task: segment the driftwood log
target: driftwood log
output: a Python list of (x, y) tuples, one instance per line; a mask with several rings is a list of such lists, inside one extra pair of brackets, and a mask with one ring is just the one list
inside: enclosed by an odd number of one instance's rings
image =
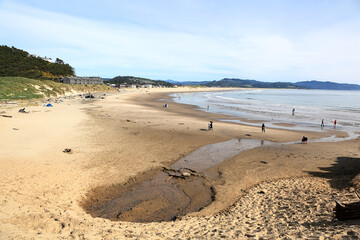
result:
[[(360, 217), (360, 201), (346, 204), (343, 204), (339, 202), (333, 197), (333, 198), (336, 203), (336, 207), (332, 210), (334, 210), (335, 216), (338, 220), (344, 220), (359, 219)], [(356, 194), (359, 199), (360, 199), (360, 198), (359, 194), (355, 191)]]
[[(163, 167), (163, 169), (162, 171), (166, 173), (171, 177), (179, 178), (184, 179), (187, 177), (193, 176), (196, 177), (201, 177), (205, 178), (205, 175), (201, 173), (197, 173), (195, 170), (188, 168), (181, 168), (177, 170), (175, 169)], [(167, 181), (171, 179), (170, 177)]]

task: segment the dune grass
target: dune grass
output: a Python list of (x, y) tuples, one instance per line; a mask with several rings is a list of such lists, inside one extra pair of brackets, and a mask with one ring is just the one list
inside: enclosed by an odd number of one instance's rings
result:
[(60, 83), (50, 80), (38, 80), (30, 79), (22, 77), (0, 77), (0, 100), (6, 100), (29, 99), (35, 99), (65, 94), (65, 92), (69, 92), (72, 90), (79, 92), (106, 92), (111, 91), (114, 89), (106, 85), (72, 85)]

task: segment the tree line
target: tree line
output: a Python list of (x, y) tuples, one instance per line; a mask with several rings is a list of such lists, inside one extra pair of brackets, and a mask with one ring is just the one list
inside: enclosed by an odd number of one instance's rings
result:
[(25, 77), (33, 79), (56, 79), (63, 76), (71, 76), (75, 75), (74, 69), (68, 64), (64, 63), (64, 61), (58, 58), (56, 60), (54, 63), (47, 61), (40, 57), (32, 55), (25, 51), (14, 47), (9, 47), (1, 44), (0, 49), (0, 76), (8, 76)]

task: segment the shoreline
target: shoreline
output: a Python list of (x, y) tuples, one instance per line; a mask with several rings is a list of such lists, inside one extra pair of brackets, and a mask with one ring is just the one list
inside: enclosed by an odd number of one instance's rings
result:
[[(10, 238), (27, 239), (33, 237), (41, 239), (53, 239), (83, 236), (90, 239), (103, 238), (130, 237), (143, 239), (154, 238), (221, 237), (219, 232), (212, 234), (213, 229), (223, 230), (222, 234), (228, 237), (245, 237), (246, 232), (257, 235), (256, 224), (251, 226), (238, 224), (237, 217), (227, 219), (221, 212), (230, 212), (235, 215), (243, 207), (234, 205), (253, 188), (269, 181), (278, 181), (300, 177), (313, 176), (319, 177), (327, 181), (339, 176), (343, 168), (352, 169), (346, 183), (352, 182), (356, 187), (359, 181), (354, 166), (359, 158), (358, 139), (335, 143), (315, 143), (273, 146), (265, 146), (241, 153), (233, 158), (227, 160), (210, 170), (212, 174), (220, 177), (213, 183), (216, 193), (216, 199), (211, 205), (198, 212), (192, 213), (174, 222), (152, 223), (143, 224), (111, 221), (99, 218), (93, 218), (82, 209), (80, 205), (91, 189), (115, 185), (125, 186), (134, 183), (137, 179), (146, 178), (154, 171), (164, 166), (169, 166), (183, 156), (188, 154), (202, 146), (235, 138), (254, 138), (279, 142), (295, 141), (300, 139), (303, 133), (268, 128), (265, 135), (261, 133), (261, 128), (223, 122), (215, 122), (214, 131), (210, 133), (199, 129), (205, 129), (209, 120), (221, 117), (194, 110), (191, 106), (169, 103), (169, 108), (162, 108), (163, 102), (154, 100), (164, 96), (168, 90), (160, 93), (155, 90), (143, 90), (131, 92), (123, 92), (83, 104), (76, 100), (58, 105), (50, 112), (34, 109), (33, 113), (20, 115), (14, 108), (14, 119), (0, 119), (0, 135), (10, 137), (6, 143), (2, 143), (0, 152), (4, 157), (1, 163), (3, 187), (1, 191), (0, 206), (0, 236), (5, 239)], [(74, 150), (72, 154), (61, 153), (66, 146)], [(275, 236), (280, 236), (279, 232), (287, 230), (285, 225), (275, 231)], [(217, 216), (226, 220), (226, 226), (213, 218)], [(29, 147), (29, 137), (38, 141)], [(41, 124), (40, 120), (54, 123), (50, 125)], [(35, 124), (46, 128), (39, 131)], [(62, 119), (70, 122), (62, 126)], [(320, 133), (311, 133), (315, 138)], [(16, 126), (20, 131), (11, 130)], [(327, 234), (332, 234), (330, 226)], [(266, 236), (266, 232), (261, 232), (262, 236)], [(331, 202), (330, 196), (325, 200)], [(53, 137), (55, 141), (47, 141)], [(250, 230), (244, 230), (245, 226)]]

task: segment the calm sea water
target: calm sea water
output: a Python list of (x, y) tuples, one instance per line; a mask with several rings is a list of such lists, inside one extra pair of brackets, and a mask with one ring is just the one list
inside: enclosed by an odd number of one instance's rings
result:
[[(295, 128), (299, 130), (306, 130), (323, 131), (320, 127), (322, 119), (324, 119), (325, 126), (324, 130), (328, 129), (333, 127), (334, 120), (337, 120), (337, 129), (353, 132), (360, 131), (360, 91), (311, 90), (259, 89), (242, 90), (217, 92), (176, 93), (172, 95), (174, 101), (185, 104), (195, 105), (201, 110), (242, 118), (263, 121), (267, 127), (287, 128), (276, 125), (276, 123), (287, 123), (295, 125)], [(246, 122), (235, 121), (252, 125), (259, 125)], [(294, 108), (295, 114), (291, 115)]]

